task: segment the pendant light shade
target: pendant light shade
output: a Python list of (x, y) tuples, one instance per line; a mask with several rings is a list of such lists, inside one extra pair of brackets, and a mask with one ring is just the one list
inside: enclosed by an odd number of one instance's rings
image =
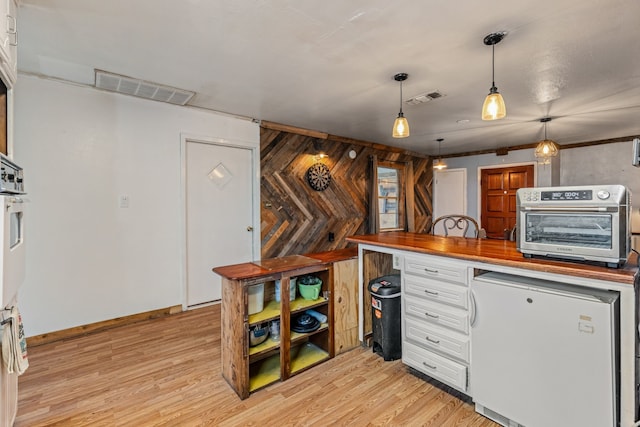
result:
[(392, 136), (395, 138), (404, 138), (410, 136), (409, 124), (407, 120), (404, 116), (402, 109), (402, 82), (408, 78), (408, 74), (404, 73), (399, 73), (394, 76), (395, 80), (400, 82), (400, 110), (398, 116), (394, 122)]
[(404, 117), (402, 112), (400, 112), (394, 123), (392, 136), (395, 138), (404, 138), (410, 135), (409, 127), (407, 119)]
[(441, 144), (444, 139), (443, 138), (439, 138), (437, 139), (438, 145), (438, 157), (437, 161), (433, 164), (433, 169), (440, 170), (447, 168), (447, 164), (442, 161), (440, 153), (441, 148)]
[(506, 35), (506, 32), (498, 32), (487, 35), (483, 40), (485, 45), (492, 45), (492, 86), (484, 102), (482, 110), (482, 120), (495, 120), (504, 118), (506, 115), (506, 108), (504, 100), (502, 96), (498, 91), (495, 85), (495, 44), (499, 43)]
[(557, 146), (554, 141), (545, 139), (545, 140), (539, 142), (538, 146), (536, 147), (535, 154), (536, 157), (554, 157), (558, 155), (558, 150)]
[(540, 120), (544, 125), (544, 139), (537, 144), (534, 155), (538, 158), (540, 163), (545, 164), (549, 164), (552, 157), (558, 156), (558, 146), (554, 141), (547, 139), (547, 122), (551, 121), (551, 117), (547, 117)]
[(439, 159), (433, 164), (433, 168), (440, 171), (447, 168), (447, 164), (441, 160)]
[(492, 87), (490, 92), (485, 99), (482, 110), (482, 120), (495, 120), (503, 118), (506, 116), (506, 108), (504, 100), (501, 94), (498, 92), (496, 87)]
[(447, 166), (441, 159), (439, 159), (434, 163), (433, 168), (434, 169), (439, 170), (439, 171), (444, 169), (448, 167)]

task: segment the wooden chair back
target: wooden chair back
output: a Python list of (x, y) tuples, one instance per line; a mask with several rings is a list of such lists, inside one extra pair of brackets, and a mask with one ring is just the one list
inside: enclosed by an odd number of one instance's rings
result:
[(474, 238), (485, 238), (486, 234), (485, 230), (480, 228), (476, 220), (470, 216), (462, 215), (443, 215), (434, 220), (431, 229), (431, 235), (442, 235), (447, 236), (450, 234), (457, 236), (467, 237), (467, 233), (470, 229)]

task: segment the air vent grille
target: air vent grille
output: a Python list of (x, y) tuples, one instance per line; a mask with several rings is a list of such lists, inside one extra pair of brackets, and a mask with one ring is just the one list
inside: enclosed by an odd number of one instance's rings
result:
[(196, 94), (194, 92), (170, 87), (125, 76), (115, 74), (100, 70), (95, 70), (95, 85), (97, 88), (153, 100), (170, 103), (178, 105), (184, 105)]
[(437, 90), (435, 90), (416, 95), (405, 101), (406, 104), (411, 105), (415, 105), (428, 102), (435, 99), (442, 98), (440, 97), (446, 96)]

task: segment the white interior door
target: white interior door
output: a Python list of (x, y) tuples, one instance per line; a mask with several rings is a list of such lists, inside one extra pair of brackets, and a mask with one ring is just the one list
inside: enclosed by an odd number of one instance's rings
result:
[(253, 261), (253, 194), (252, 177), (253, 153), (251, 149), (226, 145), (187, 140), (185, 145), (186, 205), (186, 260), (187, 306), (193, 306), (221, 299), (221, 278), (212, 271), (212, 267)]
[(443, 215), (454, 214), (466, 214), (466, 169), (449, 169), (451, 170), (435, 171), (434, 172), (433, 218), (436, 218)]

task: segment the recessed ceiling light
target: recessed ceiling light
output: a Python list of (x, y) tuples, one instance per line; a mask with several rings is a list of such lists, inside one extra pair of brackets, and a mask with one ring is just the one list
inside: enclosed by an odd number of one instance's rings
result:
[(468, 119), (459, 119), (461, 120), (457, 120), (456, 123), (461, 124), (465, 124), (470, 122), (470, 120)]

